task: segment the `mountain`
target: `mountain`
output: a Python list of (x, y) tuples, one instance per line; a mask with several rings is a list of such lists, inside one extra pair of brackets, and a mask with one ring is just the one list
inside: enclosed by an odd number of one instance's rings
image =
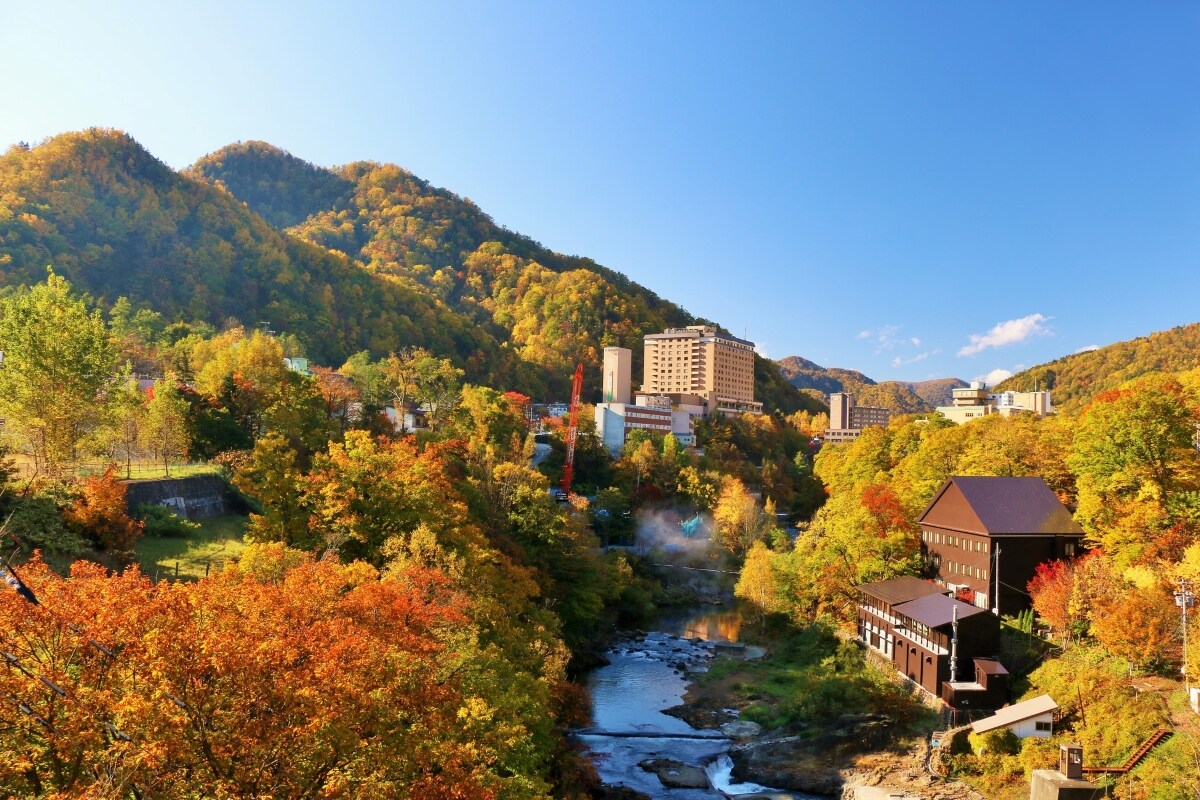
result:
[(878, 383), (861, 372), (837, 368), (827, 368), (798, 356), (789, 356), (777, 362), (782, 376), (796, 388), (820, 393), (827, 400), (827, 395), (834, 392), (846, 392), (853, 395), (858, 405), (884, 407), (901, 414), (929, 412), (935, 406), (948, 404), (952, 387), (967, 385), (964, 381), (954, 378), (940, 379), (916, 383), (888, 381)]
[(788, 356), (777, 362), (783, 376), (794, 386), (800, 389), (815, 389), (826, 395), (833, 392), (848, 391), (864, 386), (870, 386), (876, 383), (861, 372), (836, 368), (826, 368), (799, 356)]
[(952, 398), (952, 391), (957, 388), (963, 388), (969, 385), (966, 381), (958, 378), (943, 378), (905, 384), (929, 407), (946, 406), (951, 404)]
[[(123, 132), (94, 129), (52, 137), (35, 147), (15, 146), (0, 158), (0, 286), (42, 281), (48, 264), (107, 308), (122, 295), (173, 320), (204, 321), (220, 328), (232, 320), (253, 327), (263, 323), (297, 338), (316, 362), (335, 365), (364, 348), (377, 357), (407, 346), (422, 346), (463, 366), (468, 380), (546, 398), (565, 397), (576, 360), (586, 363), (591, 394), (598, 395), (600, 351), (608, 344), (632, 348), (638, 373), (644, 334), (700, 321), (673, 303), (589, 259), (559, 254), (500, 226), (470, 201), (433, 186), (395, 165), (359, 162), (335, 169), (314, 166), (262, 141), (231, 145), (204, 157), (183, 173), (173, 171)], [(760, 368), (761, 391), (772, 407), (790, 411), (815, 405), (792, 387)]]
[(1084, 405), (1101, 392), (1118, 387), (1122, 383), (1149, 372), (1180, 372), (1200, 367), (1200, 323), (1193, 323), (1128, 341), (1115, 343), (1099, 349), (1066, 356), (1021, 372), (998, 384), (995, 389), (1001, 391), (1009, 390), (1050, 389), (1055, 407), (1070, 408)]

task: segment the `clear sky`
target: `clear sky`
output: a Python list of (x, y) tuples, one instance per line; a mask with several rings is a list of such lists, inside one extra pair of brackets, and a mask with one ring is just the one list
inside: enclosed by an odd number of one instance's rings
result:
[(877, 380), (988, 376), (1200, 319), (1200, 3), (1188, 2), (729, 3), (683, 2), (410, 3), (64, 2), (0, 3), (0, 147), (95, 125), (124, 129), (170, 166), (181, 167), (233, 140), (263, 139), (322, 166), (364, 159), (394, 162), (477, 203), (497, 221), (561, 252), (589, 256), (757, 344), (771, 358), (798, 354), (823, 365), (859, 369)]

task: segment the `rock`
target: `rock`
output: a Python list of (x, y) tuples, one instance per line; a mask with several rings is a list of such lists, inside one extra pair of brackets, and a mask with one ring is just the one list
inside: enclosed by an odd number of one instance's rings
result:
[(665, 788), (687, 788), (706, 789), (710, 787), (709, 779), (703, 769), (670, 759), (653, 759), (639, 762), (639, 766), (646, 771), (655, 773)]
[(735, 739), (741, 739), (754, 737), (759, 735), (762, 731), (762, 726), (757, 723), (746, 720), (737, 720), (723, 724), (720, 729), (725, 736)]

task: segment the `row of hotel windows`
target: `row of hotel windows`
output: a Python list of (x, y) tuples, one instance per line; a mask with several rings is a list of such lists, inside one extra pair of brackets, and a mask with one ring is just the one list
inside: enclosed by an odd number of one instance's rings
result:
[(929, 544), (943, 544), (963, 549), (968, 551), (981, 552), (988, 552), (988, 543), (983, 541), (978, 541), (952, 535), (922, 531), (922, 541)]

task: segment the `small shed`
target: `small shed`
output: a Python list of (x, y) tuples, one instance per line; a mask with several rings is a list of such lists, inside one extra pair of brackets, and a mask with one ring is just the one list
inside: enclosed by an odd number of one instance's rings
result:
[(1048, 738), (1052, 736), (1054, 714), (1060, 707), (1047, 693), (1003, 708), (992, 716), (973, 723), (971, 728), (974, 734), (984, 733), (1002, 728), (1009, 728), (1019, 738), (1035, 737), (1040, 738)]

